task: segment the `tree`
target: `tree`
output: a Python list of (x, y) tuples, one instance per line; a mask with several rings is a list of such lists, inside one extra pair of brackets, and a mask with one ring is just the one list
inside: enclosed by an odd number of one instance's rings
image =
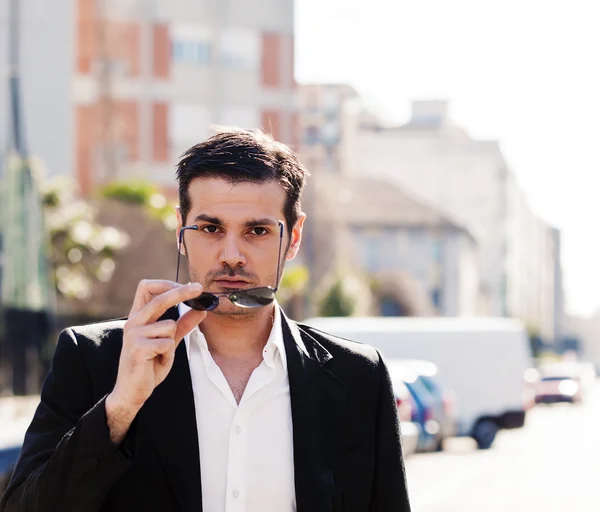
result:
[(354, 313), (356, 301), (352, 296), (347, 284), (343, 278), (337, 278), (324, 296), (319, 305), (319, 316), (331, 317), (338, 316), (347, 317), (345, 316), (350, 316)]
[(53, 278), (59, 296), (69, 301), (84, 301), (89, 298), (95, 282), (106, 282), (110, 280), (115, 269), (114, 254), (129, 244), (129, 237), (116, 227), (100, 225), (95, 219), (95, 210), (89, 203), (75, 198), (75, 185), (69, 178), (60, 177), (48, 183), (43, 192), (43, 202), (46, 224), (49, 231), (51, 244), (51, 262), (53, 269)]
[(295, 319), (302, 319), (305, 315), (305, 307), (304, 301), (308, 283), (310, 278), (310, 273), (307, 267), (303, 265), (294, 265), (285, 269), (285, 272), (281, 280), (279, 288), (278, 299), (286, 312), (291, 317)]

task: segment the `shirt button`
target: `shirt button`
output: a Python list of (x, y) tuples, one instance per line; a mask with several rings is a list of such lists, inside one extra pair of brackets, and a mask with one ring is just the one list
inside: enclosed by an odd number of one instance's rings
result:
[(239, 425), (235, 427), (235, 430), (236, 434), (240, 435), (238, 434), (240, 434), (242, 429), (241, 428)]
[(233, 496), (236, 500), (238, 498), (240, 494), (238, 490), (236, 488), (233, 492)]

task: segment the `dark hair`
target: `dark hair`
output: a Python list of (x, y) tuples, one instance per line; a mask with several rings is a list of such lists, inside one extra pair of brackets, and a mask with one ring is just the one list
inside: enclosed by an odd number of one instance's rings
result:
[(183, 154), (178, 164), (176, 173), (179, 186), (179, 204), (184, 225), (191, 206), (189, 194), (189, 185), (194, 178), (222, 178), (234, 184), (245, 182), (258, 183), (277, 181), (282, 185), (286, 193), (286, 199), (284, 205), (284, 216), (290, 234), (301, 213), (300, 196), (305, 183), (305, 177), (309, 175), (296, 154), (288, 147), (259, 130), (227, 129), (192, 147)]

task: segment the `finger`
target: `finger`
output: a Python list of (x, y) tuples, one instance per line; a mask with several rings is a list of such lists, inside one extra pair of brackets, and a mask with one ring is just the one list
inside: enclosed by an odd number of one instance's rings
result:
[(156, 296), (136, 314), (127, 321), (133, 326), (145, 325), (156, 322), (168, 309), (186, 300), (196, 297), (202, 293), (202, 286), (198, 283), (194, 283), (187, 285), (182, 285)]
[(136, 337), (141, 337), (150, 339), (155, 338), (162, 338), (166, 337), (173, 338), (175, 334), (177, 326), (177, 321), (169, 319), (134, 328), (132, 334)]
[(144, 349), (146, 350), (146, 359), (151, 360), (160, 355), (164, 356), (175, 350), (175, 344), (173, 338), (166, 338), (159, 338), (146, 340)]
[(178, 345), (182, 339), (204, 320), (207, 315), (207, 311), (198, 311), (192, 309), (180, 317), (176, 325), (176, 331), (174, 337), (175, 344)]
[(162, 354), (154, 359), (155, 363), (156, 363), (165, 368), (172, 368), (174, 362), (175, 356), (175, 349), (166, 352)]
[(183, 285), (167, 280), (155, 280), (143, 279), (138, 285), (129, 317), (133, 316), (137, 313), (156, 296)]

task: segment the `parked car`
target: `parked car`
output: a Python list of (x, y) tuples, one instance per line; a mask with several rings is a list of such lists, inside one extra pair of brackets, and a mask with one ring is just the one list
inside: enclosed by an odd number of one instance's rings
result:
[(369, 344), (379, 349), (388, 360), (395, 358), (411, 358), (430, 361), (436, 364), (438, 370), (437, 379), (443, 387), (454, 390), (456, 394), (457, 436), (472, 436), (480, 449), (491, 448), (499, 429), (521, 428), (525, 424), (526, 409), (524, 405), (524, 372), (534, 365), (527, 332), (522, 322), (510, 318), (374, 317), (321, 317), (306, 320), (305, 323), (335, 335)]
[(528, 368), (524, 373), (524, 381), (523, 398), (524, 410), (527, 411), (533, 408), (536, 404), (536, 395), (538, 384), (540, 380), (540, 371), (536, 368)]
[(455, 436), (457, 432), (456, 409), (456, 396), (454, 390), (442, 387), (437, 378), (438, 369), (436, 365), (430, 362), (410, 360), (411, 361), (401, 360), (401, 364), (407, 365), (417, 373), (419, 379), (423, 384), (434, 399), (434, 406), (436, 410), (436, 416), (439, 420), (443, 439)]
[(414, 419), (420, 425), (420, 441), (418, 447), (418, 451), (441, 451), (445, 439), (456, 434), (456, 425), (454, 411), (454, 398), (451, 390), (444, 390), (436, 380), (437, 367), (431, 362), (412, 360), (388, 360), (387, 364), (393, 379), (401, 379), (409, 390), (417, 406), (417, 414)]
[(537, 387), (535, 400), (537, 404), (544, 403), (551, 403), (566, 402), (580, 404), (583, 400), (582, 386), (579, 382), (570, 376), (561, 375), (555, 376), (546, 376), (541, 378)]
[(551, 363), (540, 366), (540, 378), (536, 388), (536, 394), (535, 399), (536, 403), (550, 403), (565, 402), (579, 404), (583, 402), (586, 392), (590, 386), (588, 381), (590, 380), (589, 367), (585, 364), (574, 362), (558, 362), (556, 363)]
[(396, 399), (396, 404), (401, 428), (403, 449), (403, 454), (408, 456), (417, 450), (420, 432), (419, 425), (413, 420), (413, 413), (416, 409), (416, 404), (409, 390), (404, 382), (398, 380), (393, 383), (394, 392)]

